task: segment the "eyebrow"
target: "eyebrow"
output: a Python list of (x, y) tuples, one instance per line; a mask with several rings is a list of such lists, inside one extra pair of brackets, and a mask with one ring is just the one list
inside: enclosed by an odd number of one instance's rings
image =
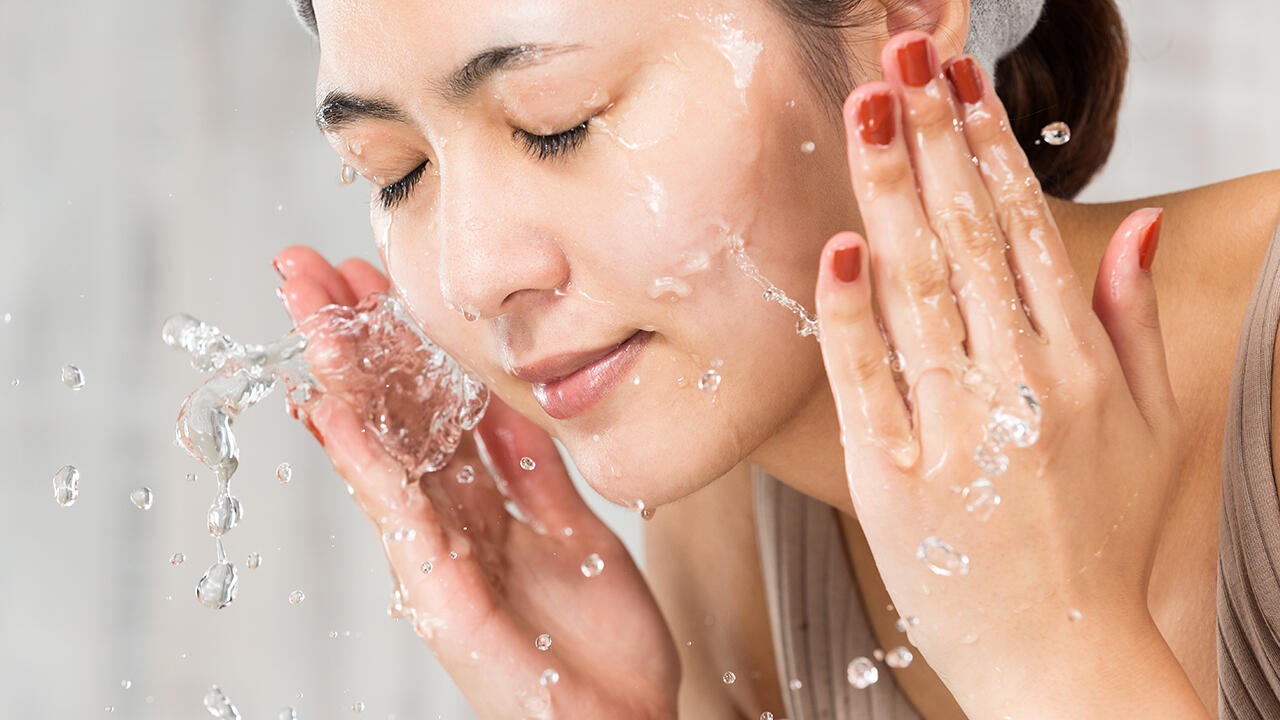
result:
[[(582, 45), (550, 44), (521, 44), (489, 48), (477, 54), (443, 78), (432, 83), (431, 89), (448, 104), (457, 105), (469, 99), (494, 75), (503, 70), (531, 67), (559, 54), (584, 49)], [(333, 132), (362, 119), (379, 119), (405, 123), (409, 121), (407, 113), (394, 103), (384, 99), (363, 97), (338, 89), (328, 92), (317, 108), (315, 115), (316, 124), (322, 132)]]

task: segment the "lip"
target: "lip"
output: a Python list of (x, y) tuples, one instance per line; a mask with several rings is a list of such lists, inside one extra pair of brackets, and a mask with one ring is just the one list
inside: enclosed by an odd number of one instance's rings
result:
[(555, 419), (567, 419), (583, 413), (604, 398), (621, 380), (623, 376), (637, 361), (641, 352), (654, 334), (649, 331), (639, 331), (602, 357), (561, 378), (532, 385), (534, 397), (546, 413)]

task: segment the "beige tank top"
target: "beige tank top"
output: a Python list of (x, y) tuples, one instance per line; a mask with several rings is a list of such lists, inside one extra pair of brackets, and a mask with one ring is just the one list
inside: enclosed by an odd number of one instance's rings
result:
[[(1224, 435), (1217, 608), (1218, 626), (1219, 715), (1222, 720), (1280, 720), (1280, 503), (1271, 463), (1271, 390), (1273, 357), (1280, 314), (1280, 229), (1276, 228), (1257, 279), (1238, 342)], [(922, 720), (881, 662), (878, 682), (862, 691), (846, 680), (846, 665), (857, 656), (872, 657), (877, 646), (852, 575), (834, 508), (785, 485), (756, 467), (754, 473), (757, 532), (778, 674), (788, 720)]]

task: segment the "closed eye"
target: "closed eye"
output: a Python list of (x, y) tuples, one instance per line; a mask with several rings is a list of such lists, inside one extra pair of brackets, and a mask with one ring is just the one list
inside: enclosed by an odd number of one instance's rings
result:
[(385, 210), (390, 211), (407, 198), (415, 185), (419, 182), (429, 161), (425, 161), (401, 179), (379, 190), (379, 200)]
[(516, 140), (520, 142), (530, 154), (539, 160), (546, 160), (561, 157), (577, 149), (587, 137), (590, 119), (565, 131), (550, 135), (538, 135), (517, 129), (513, 134)]

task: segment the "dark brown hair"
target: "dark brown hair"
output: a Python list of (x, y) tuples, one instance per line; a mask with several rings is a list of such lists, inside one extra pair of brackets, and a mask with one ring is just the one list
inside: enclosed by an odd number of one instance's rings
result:
[[(1000, 59), (996, 67), (996, 89), (1006, 107), (1012, 128), (1045, 192), (1058, 198), (1074, 198), (1103, 166), (1113, 146), (1128, 63), (1126, 32), (1114, 0), (1045, 0), (1043, 12), (1032, 32), (1014, 51)], [(859, 0), (768, 0), (795, 25), (799, 55), (809, 68), (815, 89), (825, 97), (836, 118), (856, 76), (866, 77), (865, 68), (849, 68), (857, 61), (849, 49), (859, 41), (858, 29), (876, 26), (883, 6)], [(1043, 126), (1059, 120), (1070, 126), (1073, 138), (1067, 145), (1052, 146), (1039, 142)], [(291, 0), (298, 17), (313, 34), (318, 33), (311, 0)]]

